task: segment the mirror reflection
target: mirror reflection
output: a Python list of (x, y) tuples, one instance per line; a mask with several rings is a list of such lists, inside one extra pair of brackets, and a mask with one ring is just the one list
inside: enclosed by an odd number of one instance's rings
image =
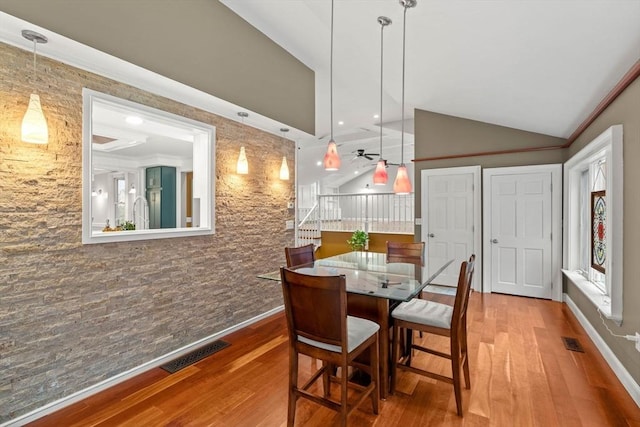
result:
[(88, 201), (83, 223), (83, 243), (95, 243), (105, 241), (136, 240), (213, 233), (213, 192), (211, 179), (212, 173), (214, 128), (205, 124), (99, 93), (85, 90), (85, 153), (88, 166), (85, 171), (85, 197)]

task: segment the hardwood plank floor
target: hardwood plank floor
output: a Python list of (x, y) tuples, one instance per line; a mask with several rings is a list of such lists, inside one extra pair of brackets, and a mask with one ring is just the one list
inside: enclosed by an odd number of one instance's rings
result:
[[(472, 293), (468, 311), (471, 390), (463, 390), (464, 419), (457, 417), (452, 386), (400, 370), (396, 394), (381, 403), (380, 414), (375, 417), (367, 401), (348, 419), (351, 426), (546, 426), (640, 426), (640, 410), (624, 389), (566, 306), (556, 302), (494, 294)], [(231, 346), (171, 375), (158, 368), (31, 423), (30, 427), (45, 426), (286, 426), (288, 360), (286, 324), (283, 314), (278, 314), (224, 338)], [(298, 404), (296, 425), (328, 426), (337, 424), (336, 413), (301, 399)], [(446, 361), (420, 354), (415, 357), (415, 364), (449, 375), (450, 368)], [(586, 352), (580, 353), (566, 350), (561, 339), (562, 335), (577, 338)], [(312, 363), (311, 359), (301, 359), (300, 374), (309, 374)], [(426, 340), (446, 348), (447, 340), (439, 337), (425, 336)], [(433, 296), (441, 300), (449, 297)]]

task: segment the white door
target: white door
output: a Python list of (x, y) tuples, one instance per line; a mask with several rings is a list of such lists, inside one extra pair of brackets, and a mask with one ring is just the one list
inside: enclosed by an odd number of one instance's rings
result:
[[(479, 185), (480, 171), (479, 167), (472, 167), (422, 170), (422, 214), (423, 218), (422, 233), (422, 241), (426, 242), (426, 258), (427, 276), (450, 259), (456, 260), (433, 282), (438, 284), (456, 286), (461, 262), (467, 260), (471, 254), (475, 253), (477, 258), (480, 258), (479, 247), (480, 232)], [(481, 275), (475, 273), (474, 282), (479, 284)], [(479, 289), (478, 285), (474, 285), (474, 289)]]
[(484, 169), (485, 219), (485, 274), (489, 275), (488, 282), (490, 291), (524, 296), (550, 299), (552, 295), (553, 280), (556, 276), (554, 266), (559, 264), (552, 257), (561, 257), (553, 248), (553, 234), (560, 241), (560, 235), (558, 226), (561, 220), (558, 210), (560, 199), (553, 194), (553, 182), (556, 177), (556, 191), (560, 193), (559, 178), (561, 165), (545, 165), (513, 168)]

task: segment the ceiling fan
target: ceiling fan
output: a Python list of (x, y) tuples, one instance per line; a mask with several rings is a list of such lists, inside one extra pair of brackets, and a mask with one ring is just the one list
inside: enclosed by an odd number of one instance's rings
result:
[(351, 160), (353, 161), (359, 158), (365, 158), (369, 160), (373, 160), (375, 158), (372, 156), (379, 156), (379, 154), (377, 153), (367, 153), (365, 149), (356, 149), (358, 150), (351, 152), (356, 154), (354, 158)]

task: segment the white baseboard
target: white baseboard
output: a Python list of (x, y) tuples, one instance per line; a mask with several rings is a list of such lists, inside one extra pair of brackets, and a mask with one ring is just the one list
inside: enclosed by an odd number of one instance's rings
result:
[(99, 392), (109, 388), (143, 373), (149, 370), (160, 366), (210, 343), (283, 310), (285, 306), (279, 306), (264, 313), (235, 325), (221, 331), (159, 357), (155, 359), (82, 390), (74, 393), (0, 425), (0, 427), (19, 427), (43, 417), (79, 401), (87, 398)]
[(610, 348), (587, 319), (570, 297), (565, 293), (563, 296), (564, 301), (570, 309), (585, 330), (617, 377), (623, 385), (637, 405), (640, 407), (640, 385), (634, 379), (618, 359)]

